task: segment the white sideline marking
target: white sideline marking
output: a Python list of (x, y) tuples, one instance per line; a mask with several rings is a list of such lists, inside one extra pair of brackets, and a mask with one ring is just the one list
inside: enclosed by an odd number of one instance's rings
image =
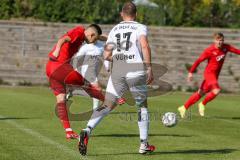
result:
[[(80, 159), (85, 160), (90, 160), (90, 159), (86, 157), (82, 157), (77, 151), (72, 150), (65, 146), (45, 136), (44, 136), (38, 132), (35, 131), (29, 128), (24, 127), (24, 126), (19, 124), (12, 120), (6, 120), (2, 121), (5, 122), (15, 127), (21, 131), (32, 136), (37, 138), (43, 142), (47, 144), (49, 144), (66, 153), (70, 155), (78, 160)], [(4, 117), (0, 115), (0, 118), (6, 118), (8, 117)]]

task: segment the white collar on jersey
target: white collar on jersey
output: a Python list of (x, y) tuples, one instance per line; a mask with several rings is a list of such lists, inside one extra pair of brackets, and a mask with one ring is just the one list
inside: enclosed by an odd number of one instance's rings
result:
[(121, 21), (120, 24), (125, 23), (137, 23), (139, 22), (133, 21)]

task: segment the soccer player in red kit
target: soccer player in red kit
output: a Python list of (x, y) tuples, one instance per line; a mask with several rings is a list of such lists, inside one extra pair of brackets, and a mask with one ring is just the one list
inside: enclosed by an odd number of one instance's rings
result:
[(232, 46), (228, 44), (224, 43), (224, 35), (221, 33), (215, 33), (214, 36), (214, 43), (212, 44), (207, 48), (206, 48), (200, 56), (194, 63), (189, 71), (188, 76), (188, 82), (192, 81), (193, 77), (193, 73), (201, 62), (207, 60), (208, 62), (204, 72), (204, 79), (198, 91), (191, 95), (191, 96), (184, 105), (179, 107), (178, 110), (180, 113), (180, 117), (184, 118), (186, 110), (192, 105), (196, 103), (200, 98), (206, 94), (205, 99), (203, 99), (203, 101), (199, 103), (198, 108), (200, 116), (204, 116), (204, 112), (206, 104), (215, 98), (220, 92), (220, 87), (218, 83), (218, 78), (225, 59), (227, 53), (230, 52), (237, 54), (240, 54), (240, 50), (235, 48)]
[(57, 108), (58, 117), (59, 117), (65, 130), (67, 139), (71, 139), (78, 138), (78, 134), (77, 134), (71, 129), (68, 116), (66, 104), (66, 87), (67, 85), (79, 87), (81, 86), (90, 96), (98, 99), (102, 101), (104, 100), (104, 97), (100, 90), (93, 86), (86, 80), (82, 76), (82, 75), (75, 71), (70, 63), (71, 59), (74, 55), (79, 49), (84, 41), (90, 43), (97, 40), (95, 39), (101, 39), (102, 30), (99, 26), (95, 24), (90, 24), (86, 29), (81, 26), (78, 26), (70, 30), (59, 39), (57, 43), (49, 54), (49, 60), (46, 66), (46, 74), (49, 80), (50, 86), (53, 92), (56, 97), (57, 104), (56, 108)]

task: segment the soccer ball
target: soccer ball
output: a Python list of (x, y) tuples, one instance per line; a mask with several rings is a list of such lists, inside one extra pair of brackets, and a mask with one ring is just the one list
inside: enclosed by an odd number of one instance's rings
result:
[(162, 117), (162, 122), (164, 126), (168, 127), (172, 127), (176, 125), (178, 120), (177, 119), (177, 115), (175, 113), (171, 112), (166, 112)]

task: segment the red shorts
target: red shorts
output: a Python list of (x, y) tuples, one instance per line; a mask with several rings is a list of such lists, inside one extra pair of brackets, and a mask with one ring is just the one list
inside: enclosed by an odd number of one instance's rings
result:
[(55, 96), (56, 96), (59, 94), (66, 94), (66, 84), (70, 84), (83, 85), (84, 78), (77, 72), (73, 69), (72, 65), (71, 65), (68, 63), (62, 63), (55, 61), (53, 61), (49, 60), (46, 66), (46, 74), (48, 78), (50, 84), (50, 88), (52, 89)]
[(215, 75), (208, 75), (204, 77), (206, 78), (205, 79), (202, 83), (200, 87), (201, 90), (206, 93), (214, 89), (220, 89), (220, 87), (218, 83), (218, 80)]

